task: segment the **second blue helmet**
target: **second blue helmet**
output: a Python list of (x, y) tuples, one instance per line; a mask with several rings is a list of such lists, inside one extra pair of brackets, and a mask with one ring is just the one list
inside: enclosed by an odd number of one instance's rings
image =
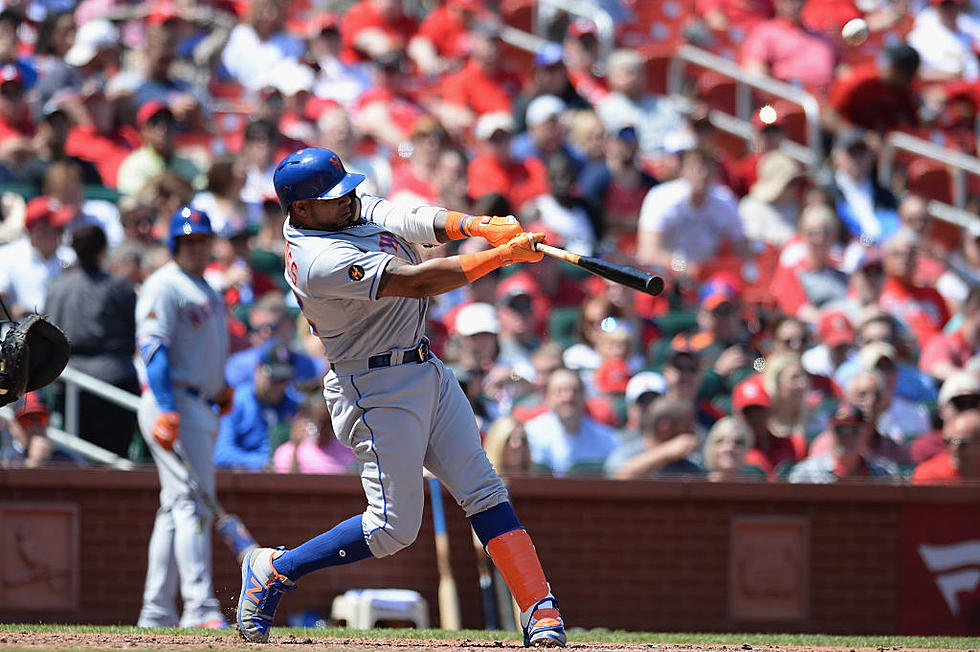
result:
[(339, 156), (331, 150), (316, 147), (297, 150), (285, 158), (277, 165), (274, 175), (274, 185), (282, 211), (286, 215), (292, 202), (309, 199), (336, 199), (354, 190), (366, 177), (362, 174), (347, 172)]
[(183, 206), (174, 213), (171, 219), (169, 231), (168, 244), (171, 253), (175, 253), (177, 248), (177, 238), (184, 236), (195, 234), (214, 235), (209, 216), (203, 211), (187, 206)]

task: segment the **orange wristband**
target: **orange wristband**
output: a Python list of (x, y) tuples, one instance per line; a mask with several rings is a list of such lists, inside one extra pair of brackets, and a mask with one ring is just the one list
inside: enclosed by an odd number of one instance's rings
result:
[(474, 216), (456, 211), (447, 211), (447, 216), (445, 224), (445, 230), (450, 239), (457, 240), (469, 237), (471, 234), (467, 232), (468, 223), (472, 220)]
[(469, 283), (502, 266), (505, 262), (504, 257), (504, 253), (500, 247), (473, 253), (462, 254), (458, 256), (461, 268)]

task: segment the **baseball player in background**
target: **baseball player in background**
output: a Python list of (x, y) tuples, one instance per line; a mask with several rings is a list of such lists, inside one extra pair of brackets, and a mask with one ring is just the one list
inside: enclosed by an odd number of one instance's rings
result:
[[(231, 408), (232, 392), (225, 384), (223, 373), (228, 354), (228, 336), (225, 301), (204, 281), (203, 274), (211, 253), (213, 233), (207, 213), (183, 206), (171, 218), (168, 244), (174, 259), (153, 273), (141, 287), (136, 306), (136, 334), (148, 385), (142, 393), (138, 415), (140, 428), (157, 466), (161, 484), (160, 503), (149, 545), (147, 574), (138, 626), (226, 627), (212, 586), (211, 513), (193, 488), (186, 471), (172, 451), (177, 441), (184, 463), (193, 468), (203, 491), (214, 492), (213, 450), (219, 429), (219, 416)], [(178, 622), (176, 603), (178, 584), (184, 611)]]
[[(517, 519), (504, 486), (483, 451), (472, 409), (452, 372), (430, 352), (424, 332), (427, 297), (458, 288), (504, 265), (541, 260), (532, 243), (543, 242), (544, 234), (525, 233), (514, 217), (476, 217), (438, 207), (397, 205), (380, 198), (354, 193), (365, 176), (347, 172), (340, 158), (330, 150), (309, 147), (290, 154), (275, 169), (274, 182), (282, 210), (287, 214), (285, 275), (312, 330), (321, 339), (331, 364), (324, 378), (324, 394), (338, 440), (355, 451), (368, 504), (366, 510), (291, 550), (261, 548), (250, 552), (243, 562), (237, 621), (244, 639), (266, 642), (279, 600), (305, 574), (327, 567), (395, 554), (415, 541), (423, 519), (423, 465), (439, 478), (462, 508), (520, 606), (525, 646), (565, 647), (566, 637), (559, 611), (530, 538)], [(433, 245), (470, 236), (482, 236), (495, 246), (491, 250), (423, 261), (416, 244)]]

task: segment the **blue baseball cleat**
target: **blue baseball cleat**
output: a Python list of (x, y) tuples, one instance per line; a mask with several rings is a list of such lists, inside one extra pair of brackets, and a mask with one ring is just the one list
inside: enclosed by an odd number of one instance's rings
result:
[(249, 552), (245, 557), (242, 564), (242, 587), (237, 606), (237, 629), (242, 638), (251, 642), (268, 642), (270, 629), (273, 623), (276, 609), (283, 594), (296, 588), (296, 583), (277, 572), (273, 566), (273, 561), (285, 551), (269, 548), (258, 548)]
[(564, 648), (566, 644), (566, 635), (562, 619), (559, 612), (559, 605), (557, 599), (549, 595), (538, 602), (526, 612), (521, 614), (524, 636), (524, 647), (557, 647)]

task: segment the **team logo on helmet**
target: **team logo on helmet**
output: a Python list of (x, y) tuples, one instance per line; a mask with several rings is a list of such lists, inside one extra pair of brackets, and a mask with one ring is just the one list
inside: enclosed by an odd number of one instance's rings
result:
[(332, 153), (329, 158), (329, 162), (339, 171), (344, 171), (343, 165), (340, 158), (336, 153)]
[(356, 265), (351, 265), (348, 269), (348, 275), (350, 279), (354, 281), (358, 281), (364, 278), (365, 274), (363, 267)]

